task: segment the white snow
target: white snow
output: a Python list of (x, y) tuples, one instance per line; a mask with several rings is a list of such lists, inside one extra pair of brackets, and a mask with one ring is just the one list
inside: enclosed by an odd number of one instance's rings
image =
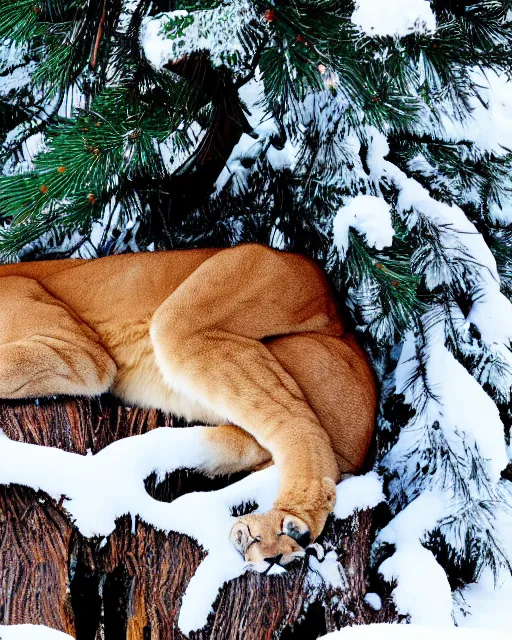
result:
[(382, 601), (380, 597), (377, 593), (370, 592), (366, 594), (364, 599), (367, 604), (377, 611), (381, 610), (382, 606)]
[(4, 626), (0, 625), (0, 640), (73, 640), (72, 636), (45, 626), (26, 624), (21, 625), (16, 625)]
[(440, 496), (430, 492), (424, 492), (395, 517), (379, 534), (378, 541), (395, 544), (396, 552), (379, 566), (379, 571), (388, 582), (397, 581), (397, 585), (393, 591), (393, 597), (399, 613), (410, 616), (412, 624), (426, 624), (444, 626), (452, 626), (452, 593), (447, 577), (443, 569), (437, 562), (431, 551), (423, 547), (421, 543), (426, 533), (433, 529), (444, 514), (445, 508), (443, 500)]
[[(247, 0), (235, 0), (222, 3), (214, 9), (189, 12), (181, 10), (158, 14), (154, 17), (149, 17), (144, 20), (141, 32), (141, 43), (146, 56), (151, 63), (158, 69), (168, 62), (197, 51), (207, 51), (214, 66), (224, 65), (228, 59), (230, 68), (237, 68), (237, 61), (244, 62), (246, 55), (246, 44), (240, 40), (239, 35), (243, 32), (243, 27), (258, 18), (252, 3)], [(163, 29), (173, 21), (188, 17), (191, 19), (191, 23), (183, 28), (181, 33), (177, 28), (172, 38), (166, 36)]]
[[(253, 128), (250, 136), (244, 133), (233, 149), (223, 169), (216, 180), (216, 192), (218, 193), (227, 188), (235, 195), (243, 194), (248, 189), (248, 179), (257, 167), (255, 162), (258, 158), (265, 157), (275, 171), (281, 171), (286, 168), (293, 169), (295, 165), (297, 153), (296, 146), (288, 138), (281, 150), (272, 145), (272, 137), (279, 138), (279, 130), (276, 120), (269, 115), (264, 108), (264, 87), (258, 68), (254, 78), (240, 88), (239, 95), (249, 113), (248, 120)], [(252, 160), (254, 164), (248, 164)]]
[[(43, 490), (58, 500), (65, 495), (63, 504), (82, 533), (87, 536), (106, 536), (114, 530), (116, 518), (126, 514), (137, 516), (161, 530), (179, 532), (194, 538), (208, 553), (191, 580), (185, 592), (179, 617), (179, 627), (186, 634), (204, 625), (219, 590), (225, 582), (238, 576), (246, 570), (245, 562), (229, 541), (229, 532), (236, 519), (231, 514), (231, 508), (254, 500), (262, 512), (270, 509), (277, 494), (278, 472), (274, 466), (254, 474), (219, 491), (186, 494), (169, 504), (156, 501), (145, 491), (144, 480), (155, 470), (159, 477), (178, 468), (201, 468), (208, 454), (202, 443), (202, 430), (210, 427), (190, 427), (185, 429), (159, 428), (146, 434), (123, 439), (112, 444), (95, 455), (82, 456), (57, 449), (12, 441), (0, 432), (0, 483), (24, 485)], [(381, 481), (375, 473), (352, 478), (338, 485), (336, 516), (344, 518), (355, 510), (375, 506), (383, 499)], [(333, 555), (328, 555), (322, 564), (313, 559), (311, 568), (329, 583), (339, 586), (344, 585), (344, 574)]]
[(510, 636), (506, 633), (494, 631), (490, 634), (489, 629), (471, 629), (449, 628), (426, 626), (411, 624), (373, 624), (348, 627), (321, 637), (319, 640), (432, 640), (433, 635), (439, 640), (504, 640)]
[[(444, 325), (441, 321), (430, 325), (426, 332), (428, 359), (425, 366), (426, 381), (434, 396), (428, 400), (423, 413), (419, 418), (426, 424), (431, 425), (438, 422), (448, 440), (452, 441), (450, 434), (458, 430), (466, 433), (474, 439), (483, 458), (487, 460), (487, 470), (492, 481), (497, 483), (503, 470), (508, 462), (504, 436), (504, 428), (496, 405), (475, 378), (459, 363), (445, 346), (445, 332)], [(404, 393), (406, 403), (416, 406), (423, 393), (422, 381), (411, 382), (417, 362), (415, 356), (415, 338), (411, 331), (406, 336), (400, 359), (396, 369), (396, 388), (398, 393)], [(409, 427), (405, 427), (400, 436), (395, 454), (400, 450), (406, 451), (410, 444), (411, 430), (414, 439), (415, 417)], [(435, 315), (435, 309), (431, 309), (431, 315)]]
[(349, 228), (353, 228), (365, 236), (365, 240), (369, 246), (380, 250), (392, 244), (392, 240), (395, 233), (391, 221), (391, 211), (389, 206), (383, 198), (369, 195), (359, 195), (351, 199), (339, 210), (334, 219), (333, 224), (334, 242), (341, 256), (345, 257), (349, 244)]
[(393, 36), (402, 37), (414, 32), (433, 32), (436, 28), (436, 20), (430, 4), (429, 0), (392, 0), (385, 2), (381, 0), (356, 0), (356, 7), (351, 19), (353, 23), (368, 35), (373, 36)]
[(321, 562), (314, 557), (315, 556), (310, 557), (309, 564), (311, 570), (315, 572), (321, 577), (324, 584), (328, 587), (344, 590), (347, 586), (347, 577), (343, 568), (337, 558), (337, 553), (334, 551), (329, 551)]
[[(455, 619), (459, 626), (475, 628), (489, 628), (489, 636), (493, 637), (497, 630), (505, 630), (509, 633), (512, 628), (512, 575), (506, 572), (502, 572), (496, 585), (490, 568), (485, 570), (478, 583), (469, 585), (461, 592), (468, 609), (467, 616), (455, 607)], [(497, 515), (496, 529), (507, 553), (512, 558), (512, 511), (500, 510)], [(508, 482), (505, 490), (508, 495), (508, 499), (512, 504), (512, 488)]]
[[(462, 255), (473, 270), (473, 278), (468, 280), (467, 285), (474, 289), (474, 300), (467, 319), (479, 329), (483, 341), (489, 350), (512, 371), (512, 353), (509, 347), (512, 340), (512, 303), (500, 292), (500, 280), (494, 257), (482, 236), (460, 207), (440, 202), (432, 198), (426, 189), (415, 180), (409, 177), (395, 165), (385, 159), (390, 150), (384, 134), (370, 128), (371, 143), (367, 160), (377, 189), (381, 180), (388, 180), (399, 190), (398, 207), (410, 229), (417, 225), (418, 215), (423, 215), (434, 223), (440, 231), (440, 237), (447, 254)], [(453, 268), (439, 272), (436, 268), (424, 274), (427, 287), (433, 288), (443, 283), (450, 284), (453, 277)], [(452, 385), (462, 385), (469, 391), (467, 377), (463, 373), (464, 369), (445, 355), (444, 359), (454, 374), (458, 372), (467, 381), (455, 382)], [(479, 430), (483, 432), (486, 419), (483, 414), (484, 404), (490, 412), (492, 401), (485, 400), (482, 394), (478, 393), (482, 406), (478, 414), (482, 420)], [(445, 371), (439, 369), (440, 383), (450, 385), (450, 380)], [(499, 454), (494, 465), (501, 466), (503, 459)], [(463, 403), (459, 403), (462, 415), (466, 415), (463, 410)], [(442, 398), (447, 399), (449, 394), (445, 393)], [(452, 391), (461, 391), (452, 386)], [(491, 417), (491, 423), (495, 423), (495, 419)], [(492, 451), (499, 452), (495, 446)], [(492, 410), (491, 416), (497, 412)]]
[(353, 476), (344, 480), (338, 485), (337, 492), (337, 497), (334, 512), (335, 517), (342, 520), (348, 517), (357, 509), (362, 510), (374, 507), (385, 500), (382, 488), (382, 480), (376, 472), (370, 472), (363, 476)]
[(475, 144), (480, 154), (487, 152), (500, 156), (505, 156), (512, 147), (512, 83), (505, 74), (499, 74), (491, 70), (485, 70), (474, 68), (469, 70), (473, 87), (479, 95), (468, 95), (470, 111), (469, 116), (461, 120), (460, 116), (454, 110), (454, 106), (447, 102), (442, 105), (440, 123), (427, 117), (424, 122), (424, 131), (430, 133), (434, 130), (442, 135), (445, 140), (454, 141), (469, 141)]

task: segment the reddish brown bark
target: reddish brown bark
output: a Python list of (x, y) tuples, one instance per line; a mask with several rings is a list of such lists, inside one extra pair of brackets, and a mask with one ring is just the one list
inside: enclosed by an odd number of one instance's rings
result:
[[(61, 504), (40, 493), (22, 487), (0, 487), (0, 624), (37, 623), (67, 632), (81, 640), (118, 640), (169, 640), (183, 638), (177, 627), (181, 598), (204, 553), (193, 540), (179, 534), (165, 534), (140, 521), (133, 526), (130, 517), (122, 518), (107, 541), (85, 539), (73, 528)], [(365, 603), (370, 542), (372, 530), (372, 512), (364, 511), (342, 522), (330, 522), (326, 532), (326, 544), (336, 548), (347, 575), (347, 589), (331, 593), (321, 589), (314, 593), (308, 585), (306, 565), (280, 576), (245, 575), (225, 585), (218, 597), (206, 628), (190, 636), (198, 640), (261, 640), (265, 638), (311, 638), (344, 625), (394, 620), (396, 616), (390, 601), (386, 600), (380, 612), (376, 612)], [(90, 449), (96, 452), (115, 440), (166, 425), (172, 426), (172, 420), (155, 411), (124, 408), (108, 396), (99, 401), (67, 400), (0, 404), (0, 424), (10, 438), (84, 454)], [(226, 479), (208, 480), (194, 473), (183, 471), (172, 474), (157, 487), (153, 477), (147, 480), (148, 491), (157, 499), (169, 501), (188, 491), (217, 489), (228, 483)]]

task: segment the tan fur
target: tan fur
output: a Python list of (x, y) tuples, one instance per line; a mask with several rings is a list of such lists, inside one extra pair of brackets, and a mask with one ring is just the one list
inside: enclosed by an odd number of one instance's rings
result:
[[(376, 400), (375, 383), (366, 358), (352, 336), (345, 334), (326, 280), (318, 266), (302, 256), (278, 252), (259, 245), (243, 245), (237, 248), (134, 254), (91, 260), (69, 260), (0, 266), (0, 398), (16, 398), (63, 394), (92, 396), (110, 390), (129, 404), (159, 408), (194, 420), (222, 426), (205, 430), (204, 440), (210, 455), (204, 471), (212, 474), (257, 469), (273, 462), (280, 468), (280, 490), (272, 512), (242, 517), (231, 533), (233, 541), (248, 559), (275, 556), (291, 559), (297, 550), (294, 537), (316, 539), (334, 505), (335, 485), (342, 473), (357, 471), (365, 460), (372, 433)], [(247, 550), (238, 539), (253, 540)]]

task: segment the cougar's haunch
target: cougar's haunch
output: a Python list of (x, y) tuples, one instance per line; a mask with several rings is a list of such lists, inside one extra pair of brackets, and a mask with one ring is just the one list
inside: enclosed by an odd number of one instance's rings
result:
[(248, 561), (289, 563), (320, 535), (335, 500), (335, 485), (343, 473), (358, 471), (366, 457), (373, 430), (376, 399), (375, 381), (366, 357), (351, 335), (345, 333), (324, 273), (308, 258), (256, 245), (243, 245), (234, 248), (131, 254), (92, 260), (68, 260), (13, 264), (0, 267), (0, 398), (22, 398), (64, 394), (90, 396), (110, 391), (131, 405), (153, 407), (214, 426), (202, 431), (207, 458), (201, 470), (209, 474), (254, 470), (275, 462), (280, 471), (279, 493), (271, 512), (242, 516), (231, 531), (231, 540)]

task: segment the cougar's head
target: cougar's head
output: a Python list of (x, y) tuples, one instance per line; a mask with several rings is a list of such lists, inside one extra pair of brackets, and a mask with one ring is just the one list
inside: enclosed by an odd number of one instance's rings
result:
[(236, 548), (244, 557), (247, 562), (259, 566), (267, 566), (278, 565), (283, 567), (304, 556), (311, 539), (308, 526), (298, 517), (276, 510), (272, 510), (262, 514), (250, 514), (242, 517), (236, 522), (231, 531), (230, 538)]

